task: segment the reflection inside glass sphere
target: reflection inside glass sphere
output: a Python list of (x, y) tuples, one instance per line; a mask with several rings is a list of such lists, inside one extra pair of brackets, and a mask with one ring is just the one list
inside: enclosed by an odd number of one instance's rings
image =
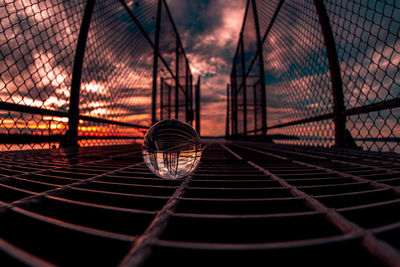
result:
[(203, 150), (200, 143), (200, 137), (192, 126), (184, 122), (177, 120), (163, 120), (152, 126), (145, 135), (142, 147), (142, 153), (144, 161), (150, 170), (156, 175), (163, 178), (172, 179), (177, 179), (185, 177), (194, 171), (199, 163)]

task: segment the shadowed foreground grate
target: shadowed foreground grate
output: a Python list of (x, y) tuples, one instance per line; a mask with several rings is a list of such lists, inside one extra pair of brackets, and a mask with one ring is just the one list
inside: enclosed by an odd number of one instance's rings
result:
[(142, 163), (139, 145), (83, 148), (76, 150), (52, 150), (0, 153), (1, 166), (0, 171), (0, 262), (6, 266), (21, 264), (37, 266), (117, 265), (150, 266), (238, 265), (295, 264), (304, 263), (321, 266), (344, 264), (371, 265), (398, 265), (400, 261), (400, 187), (400, 155), (357, 151), (311, 148), (246, 142), (208, 144), (201, 162), (194, 175), (178, 181), (165, 180), (155, 177)]

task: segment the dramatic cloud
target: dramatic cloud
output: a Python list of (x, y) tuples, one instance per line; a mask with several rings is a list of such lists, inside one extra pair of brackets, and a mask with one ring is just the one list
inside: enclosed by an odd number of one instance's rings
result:
[[(71, 1), (55, 4), (48, 0), (9, 1), (0, 11), (0, 53), (4, 57), (0, 69), (0, 101), (61, 111), (68, 111), (74, 55), (84, 4)], [(118, 1), (98, 1), (91, 21), (81, 80), (80, 114), (127, 122), (151, 125), (151, 101), (153, 61), (153, 49)], [(263, 46), (267, 96), (267, 114), (269, 126), (329, 113), (333, 110), (329, 66), (317, 15), (310, 11), (305, 1), (287, 1), (283, 6)], [(225, 132), (226, 106), (226, 88), (239, 35), (242, 26), (246, 0), (167, 0), (190, 64), (195, 84), (197, 76), (201, 76), (202, 126), (202, 135), (222, 136)], [(349, 8), (336, 12), (337, 5), (335, 1), (326, 1), (336, 42), (344, 87), (345, 105), (349, 108), (376, 103), (400, 97), (400, 42), (398, 37), (399, 19), (390, 13), (372, 17)], [(398, 124), (398, 109), (348, 117), (348, 126), (354, 138), (397, 137), (400, 131)], [(2, 130), (11, 129), (21, 133), (34, 129), (39, 131), (57, 130), (61, 133), (66, 122), (49, 116), (23, 115), (2, 111)], [(154, 42), (157, 0), (128, 0), (127, 5), (137, 17), (146, 32)], [(333, 134), (332, 120), (272, 130), (270, 133), (283, 133), (301, 136), (331, 138)], [(173, 73), (175, 69), (175, 35), (171, 25), (163, 21), (161, 27), (160, 51)], [(258, 1), (261, 36), (265, 32), (278, 1)], [(254, 28), (246, 22), (244, 37), (245, 58), (251, 57), (254, 51)], [(160, 63), (160, 76), (168, 78), (167, 67)], [(84, 122), (85, 131), (101, 131), (95, 127)], [(180, 73), (184, 70), (181, 56), (179, 60)], [(168, 20), (164, 9), (161, 20)], [(393, 4), (381, 4), (391, 8)]]
[(240, 30), (243, 22), (246, 0), (240, 0), (190, 1), (182, 0), (168, 0), (168, 4), (178, 29), (194, 75), (201, 76), (201, 102), (202, 106), (201, 117), (201, 134), (208, 136), (217, 136), (225, 134), (226, 109), (226, 87), (230, 80), (229, 76), (231, 71), (232, 59), (236, 48)]

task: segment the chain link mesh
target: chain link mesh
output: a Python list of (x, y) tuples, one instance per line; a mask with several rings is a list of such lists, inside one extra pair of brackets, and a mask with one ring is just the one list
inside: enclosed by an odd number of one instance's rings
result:
[[(332, 105), (330, 77), (327, 57), (320, 25), (317, 23), (318, 17), (312, 1), (285, 1), (278, 15), (274, 24), (263, 45), (266, 78), (267, 106), (272, 112), (268, 112), (268, 127), (329, 113)], [(298, 125), (289, 127), (272, 129), (269, 133), (296, 136), (301, 140), (300, 144), (326, 145), (326, 140), (334, 137), (332, 129), (325, 131), (326, 121), (310, 125)]]
[(159, 60), (161, 67), (159, 72), (160, 82), (160, 90), (157, 90), (158, 107), (157, 116), (160, 120), (167, 119), (178, 119), (193, 124), (193, 80), (189, 64), (180, 39), (173, 21), (169, 13), (168, 8), (162, 1), (160, 20), (160, 36), (165, 36), (165, 38), (160, 38), (159, 43), (159, 51), (160, 55), (163, 60)]
[[(153, 49), (150, 43), (146, 40), (118, 1), (111, 0), (98, 2), (94, 9), (87, 40), (82, 74), (80, 96), (80, 111), (82, 115), (122, 122), (146, 125), (151, 125), (151, 101), (153, 62)], [(142, 132), (137, 130), (132, 132), (140, 134), (132, 135), (120, 126), (109, 124), (98, 124), (99, 131), (107, 133), (108, 137), (140, 137)], [(88, 126), (84, 121), (80, 126), (80, 136), (87, 136), (84, 131), (94, 127), (92, 122)], [(128, 1), (127, 6), (133, 9), (146, 9), (141, 4), (137, 5), (132, 1)], [(157, 4), (155, 0), (150, 9), (157, 10)], [(97, 135), (97, 131), (87, 133)], [(147, 16), (154, 17), (151, 12)], [(107, 137), (99, 133), (99, 137)]]
[[(0, 51), (2, 59), (0, 63), (0, 100), (3, 102), (58, 111), (67, 111), (70, 91), (74, 51), (76, 46), (80, 26), (85, 5), (80, 1), (18, 1), (3, 1), (0, 5)], [(3, 138), (13, 135), (59, 135), (65, 133), (66, 126), (64, 118), (56, 118), (48, 116), (2, 110), (0, 114), (1, 118), (0, 127), (0, 133)], [(35, 143), (28, 145), (26, 141), (18, 144), (3, 144), (2, 149), (11, 149), (29, 147), (45, 147), (48, 145), (43, 143), (39, 145)]]
[(170, 119), (171, 118), (175, 118), (175, 81), (170, 79), (161, 79), (160, 92), (160, 99), (161, 103), (160, 110), (160, 120)]
[[(330, 23), (337, 52), (343, 87), (346, 121), (346, 127), (357, 145), (369, 150), (382, 151), (400, 151), (399, 138), (399, 92), (400, 72), (398, 67), (400, 62), (400, 42), (399, 37), (400, 21), (400, 5), (394, 1), (315, 1), (311, 0), (301, 1), (290, 0), (282, 1), (256, 1), (249, 0), (240, 40), (232, 69), (230, 120), (229, 133), (233, 136), (242, 138), (260, 129), (261, 122), (252, 126), (261, 119), (261, 112), (254, 112), (254, 98), (259, 96), (248, 89), (247, 100), (245, 105), (239, 88), (236, 96), (234, 90), (245, 84), (249, 87), (260, 74), (248, 72), (243, 79), (240, 65), (251, 66), (259, 53), (252, 46), (246, 45), (256, 33), (256, 28), (248, 26), (254, 23), (259, 25), (264, 65), (268, 134), (278, 143), (319, 146), (331, 146), (335, 144), (334, 99), (331, 77), (331, 70), (324, 33), (325, 26), (320, 20), (317, 2), (322, 2), (325, 6)], [(240, 50), (244, 39), (244, 61), (240, 62)], [(247, 112), (247, 132), (243, 116)], [(258, 20), (254, 18), (254, 4)], [(264, 89), (260, 86), (259, 93)]]
[[(84, 15), (90, 1), (35, 1), (7, 1), (0, 2), (0, 52), (3, 59), (0, 63), (0, 133), (2, 140), (1, 150), (28, 148), (46, 148), (56, 146), (66, 133), (68, 127), (68, 116), (75, 57)], [(125, 144), (143, 136), (145, 128), (151, 125), (151, 109), (154, 63), (154, 50), (159, 0), (134, 1), (105, 0), (96, 2), (91, 13), (85, 48), (80, 81), (79, 115), (85, 118), (79, 119), (78, 132), (79, 145)], [(191, 73), (181, 44), (178, 51), (179, 69), (176, 75), (176, 46), (179, 36), (169, 15), (165, 1), (162, 1), (161, 27), (159, 36), (160, 54), (169, 67), (162, 64), (158, 74), (173, 79), (178, 75), (178, 84), (182, 91), (179, 95), (179, 119), (186, 120), (187, 101), (192, 99), (191, 86)], [(132, 127), (128, 125), (137, 125), (142, 127)]]
[[(325, 3), (329, 14), (341, 64), (341, 72), (344, 85), (343, 90), (347, 109), (379, 103), (399, 98), (400, 88), (400, 73), (399, 69), (400, 59), (400, 2), (396, 1), (329, 1)], [(399, 108), (390, 108), (384, 110), (351, 116), (347, 116), (347, 126), (357, 143), (370, 150), (395, 151), (400, 151), (399, 139), (400, 135), (399, 116)]]

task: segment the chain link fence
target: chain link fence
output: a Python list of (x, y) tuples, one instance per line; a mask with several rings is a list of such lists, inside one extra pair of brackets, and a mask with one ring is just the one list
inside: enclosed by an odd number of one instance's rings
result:
[[(350, 1), (308, 0), (304, 1), (286, 0), (267, 1), (249, 0), (239, 40), (237, 51), (233, 60), (228, 106), (227, 134), (234, 138), (247, 138), (265, 136), (267, 132), (274, 142), (314, 146), (361, 147), (368, 150), (400, 152), (399, 100), (400, 86), (400, 4), (395, 1)], [(264, 110), (267, 127), (263, 129)], [(261, 54), (262, 64), (256, 65)], [(266, 93), (264, 106), (262, 93)]]
[[(0, 51), (2, 59), (0, 63), (0, 126), (1, 150), (58, 147), (60, 142), (65, 146), (79, 146), (132, 143), (134, 140), (142, 138), (145, 130), (161, 116), (154, 111), (159, 104), (154, 95), (161, 94), (158, 89), (160, 77), (178, 78), (179, 86), (185, 90), (179, 97), (179, 107), (188, 105), (187, 111), (192, 110), (191, 76), (189, 64), (179, 40), (179, 67), (175, 69), (176, 47), (179, 37), (165, 1), (161, 0), (101, 0), (74, 1), (51, 0), (11, 1), (5, 0), (0, 2)], [(178, 118), (184, 120), (188, 119), (183, 108)], [(164, 47), (171, 46), (173, 51)], [(163, 27), (173, 28), (167, 30)]]
[(159, 107), (156, 118), (165, 119), (178, 119), (187, 122), (192, 125), (194, 120), (193, 95), (193, 77), (190, 69), (189, 62), (184, 51), (183, 46), (167, 5), (162, 1), (160, 16), (160, 36), (168, 36), (159, 40), (159, 52), (165, 60), (159, 60), (160, 68), (159, 74), (160, 78), (159, 85), (160, 90), (157, 93)]

